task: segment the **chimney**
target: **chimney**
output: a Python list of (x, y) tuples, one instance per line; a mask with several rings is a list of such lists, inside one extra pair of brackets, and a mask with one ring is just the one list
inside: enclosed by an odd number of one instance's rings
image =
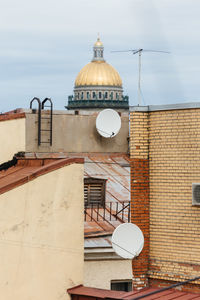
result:
[(142, 251), (138, 257), (134, 258), (132, 263), (133, 277), (133, 288), (138, 290), (148, 286), (149, 253), (149, 157), (148, 124), (148, 112), (135, 111), (130, 113), (130, 147), (131, 169), (131, 222), (137, 225), (142, 231), (144, 235), (144, 247)]

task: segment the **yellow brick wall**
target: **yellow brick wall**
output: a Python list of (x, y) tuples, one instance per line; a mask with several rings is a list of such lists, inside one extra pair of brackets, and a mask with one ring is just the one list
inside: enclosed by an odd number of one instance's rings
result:
[(148, 125), (148, 119), (149, 117), (147, 113), (139, 112), (132, 112), (130, 115), (130, 158), (147, 159), (148, 157), (148, 129), (147, 131)]
[(151, 278), (179, 280), (187, 279), (192, 277), (199, 276), (200, 272), (200, 207), (192, 206), (192, 183), (200, 183), (200, 109), (188, 109), (186, 110), (177, 110), (153, 112), (149, 113), (149, 163), (150, 189), (150, 269), (149, 274)]

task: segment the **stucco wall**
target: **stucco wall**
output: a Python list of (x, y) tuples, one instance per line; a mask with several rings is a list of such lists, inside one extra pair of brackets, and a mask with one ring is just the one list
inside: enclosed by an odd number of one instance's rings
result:
[(110, 289), (111, 285), (111, 280), (131, 280), (132, 278), (132, 261), (130, 260), (102, 260), (98, 261), (85, 261), (84, 266), (84, 285), (90, 287), (100, 288), (105, 289)]
[[(128, 113), (122, 113), (121, 119), (122, 125), (119, 133), (115, 137), (110, 139), (101, 137), (96, 130), (96, 118), (98, 114), (97, 112), (90, 113), (86, 112), (76, 116), (73, 112), (68, 113), (62, 112), (54, 112), (53, 117), (53, 143), (51, 147), (47, 144), (42, 144), (38, 148), (37, 141), (37, 114), (26, 113), (26, 151), (35, 152), (80, 152), (101, 152), (105, 153), (121, 152), (126, 153), (128, 150), (128, 143), (127, 139), (129, 135), (129, 118)], [(41, 141), (46, 141), (49, 137), (49, 133), (44, 131), (41, 136)], [(42, 128), (48, 129), (47, 121), (42, 118)]]
[(73, 164), (51, 172), (1, 195), (0, 196), (0, 209), (1, 213), (0, 224), (0, 284), (1, 298), (8, 300), (18, 299), (23, 300), (65, 300), (69, 298), (66, 294), (66, 289), (79, 284), (83, 284), (83, 262), (84, 264), (83, 251), (83, 165), (77, 164)]
[(0, 140), (1, 138), (0, 147), (0, 164), (12, 159), (14, 154), (20, 151), (25, 151), (25, 118), (21, 118), (19, 119), (0, 121)]

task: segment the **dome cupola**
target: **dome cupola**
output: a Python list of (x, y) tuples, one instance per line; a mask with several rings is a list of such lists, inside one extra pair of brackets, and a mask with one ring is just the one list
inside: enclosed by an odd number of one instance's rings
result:
[(94, 45), (93, 48), (94, 55), (93, 58), (92, 62), (93, 61), (104, 61), (103, 53), (104, 49), (103, 44), (101, 41), (99, 35), (97, 39), (97, 40)]
[(67, 109), (73, 109), (82, 108), (86, 109), (97, 108), (128, 108), (128, 96), (124, 97), (123, 95), (122, 82), (121, 78), (118, 72), (109, 64), (105, 61), (104, 56), (104, 47), (99, 36), (93, 47), (93, 56), (92, 61), (83, 67), (78, 74), (75, 80), (74, 92), (74, 96), (69, 96)]

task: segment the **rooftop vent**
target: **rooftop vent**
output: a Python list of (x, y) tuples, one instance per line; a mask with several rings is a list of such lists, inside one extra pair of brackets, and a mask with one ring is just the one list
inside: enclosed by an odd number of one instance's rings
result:
[(192, 205), (199, 205), (200, 207), (200, 183), (193, 183), (192, 186)]

